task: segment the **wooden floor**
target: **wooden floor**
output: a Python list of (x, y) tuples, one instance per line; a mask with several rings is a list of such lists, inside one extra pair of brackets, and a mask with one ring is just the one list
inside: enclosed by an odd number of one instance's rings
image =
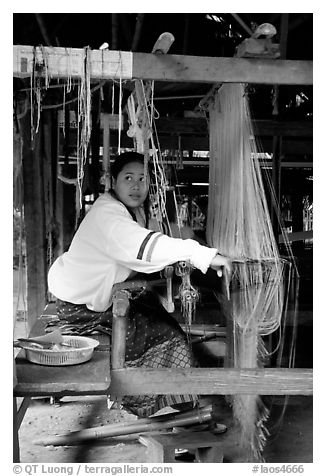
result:
[[(81, 397), (64, 397), (59, 405), (50, 405), (49, 399), (37, 399), (28, 409), (20, 430), (21, 456), (22, 463), (50, 462), (61, 463), (85, 462), (94, 463), (143, 463), (148, 461), (145, 447), (136, 441), (126, 438), (112, 438), (78, 446), (40, 446), (33, 442), (49, 435), (62, 434), (75, 430), (113, 423), (133, 420), (135, 417), (123, 411), (112, 409), (108, 411), (106, 401), (101, 397), (92, 397), (81, 399)], [(280, 419), (284, 406), (284, 397), (274, 397), (271, 407), (271, 417), (268, 423), (270, 435), (263, 455), (267, 463), (312, 463), (313, 456), (312, 397), (291, 396), (287, 404), (284, 416)], [(235, 463), (243, 462), (244, 457), (239, 446), (236, 442), (236, 430), (233, 426), (232, 414), (230, 409), (222, 398), (218, 398), (215, 412), (219, 412), (219, 421), (228, 426), (228, 431), (223, 437), (224, 462)]]

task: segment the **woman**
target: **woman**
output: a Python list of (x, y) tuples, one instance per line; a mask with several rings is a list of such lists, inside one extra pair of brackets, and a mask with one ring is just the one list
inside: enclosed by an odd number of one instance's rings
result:
[[(112, 323), (112, 289), (115, 283), (123, 282), (133, 276), (134, 272), (153, 273), (161, 270), (166, 266), (179, 261), (188, 261), (205, 274), (209, 266), (216, 269), (230, 271), (230, 265), (228, 259), (218, 254), (216, 249), (203, 246), (191, 239), (183, 240), (166, 236), (159, 232), (147, 229), (149, 218), (149, 204), (148, 200), (149, 178), (144, 176), (144, 156), (134, 152), (129, 152), (119, 155), (111, 168), (112, 180), (112, 190), (99, 197), (81, 223), (67, 252), (57, 258), (50, 270), (48, 278), (49, 290), (57, 299), (57, 315), (65, 322), (77, 324), (82, 322)], [(165, 310), (153, 294), (146, 292), (131, 302), (128, 320), (126, 351), (126, 366), (161, 367), (193, 367), (193, 360), (185, 335), (178, 324)], [(126, 409), (142, 417), (150, 415), (164, 407), (194, 401), (192, 396), (149, 395), (125, 397), (122, 403)]]

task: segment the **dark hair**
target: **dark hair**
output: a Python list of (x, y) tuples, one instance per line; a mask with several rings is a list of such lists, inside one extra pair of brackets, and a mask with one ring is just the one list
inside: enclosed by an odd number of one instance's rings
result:
[[(126, 152), (117, 156), (115, 160), (111, 166), (111, 176), (116, 180), (118, 175), (124, 167), (126, 165), (130, 163), (137, 162), (144, 165), (144, 155), (137, 152)], [(144, 202), (144, 208), (146, 220), (146, 227), (148, 226), (150, 215), (150, 206), (149, 193)], [(137, 221), (135, 215), (132, 210), (126, 207), (131, 215), (135, 221)], [(111, 189), (110, 192), (117, 200), (118, 198), (113, 189)]]
[(136, 152), (126, 152), (117, 156), (114, 162), (111, 166), (111, 175), (116, 179), (118, 175), (124, 167), (126, 165), (133, 162), (137, 162), (143, 164), (144, 164), (144, 155)]

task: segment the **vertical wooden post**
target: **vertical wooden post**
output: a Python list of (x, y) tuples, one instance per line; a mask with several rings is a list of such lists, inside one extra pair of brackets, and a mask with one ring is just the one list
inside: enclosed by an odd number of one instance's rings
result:
[(69, 167), (70, 145), (70, 139), (71, 135), (70, 126), (70, 110), (69, 108), (66, 104), (64, 107), (64, 120), (63, 129), (64, 133), (63, 142), (64, 164), (64, 169)]
[(100, 137), (100, 95), (97, 90), (93, 95), (92, 125), (91, 138), (91, 164), (90, 168), (91, 172), (91, 186), (95, 201), (99, 195), (100, 166), (99, 159)]
[(275, 197), (276, 201), (274, 210), (272, 207), (272, 222), (275, 238), (278, 243), (279, 229), (279, 216), (281, 212), (279, 204), (280, 204), (281, 188), (281, 166), (282, 154), (281, 150), (282, 144), (282, 137), (277, 135), (273, 136), (273, 148), (272, 171), (272, 179), (275, 193)]
[(288, 29), (289, 13), (282, 13), (281, 15), (280, 36), (280, 55), (281, 59), (286, 59), (287, 45)]
[(58, 223), (58, 230), (57, 247), (56, 249), (57, 255), (61, 255), (64, 251), (64, 247), (63, 224), (63, 210), (64, 204), (63, 206), (64, 184), (59, 180), (58, 179), (57, 185), (56, 202), (55, 207), (56, 219)]
[(119, 49), (118, 48), (118, 14), (116, 13), (111, 13), (111, 43), (112, 45), (110, 49), (115, 50)]
[(138, 47), (139, 42), (141, 35), (142, 28), (145, 16), (145, 14), (143, 13), (138, 13), (137, 16), (135, 29), (134, 36), (132, 42), (131, 51), (136, 51)]
[(47, 279), (46, 272), (46, 252), (45, 233), (44, 210), (43, 174), (42, 151), (41, 147), (42, 135), (42, 129), (35, 135), (34, 148), (31, 147), (30, 117), (28, 113), (20, 122), (22, 136), (23, 138), (23, 170), (24, 192), (24, 218), (26, 238), (27, 283), (27, 307), (28, 315), (27, 319), (28, 329), (30, 330), (38, 316), (41, 314), (45, 306), (46, 300)]
[(101, 117), (102, 117), (103, 137), (103, 157), (102, 161), (103, 167), (103, 171), (105, 174), (105, 192), (110, 188), (110, 146), (110, 118), (109, 114), (102, 114)]
[[(272, 224), (276, 241), (278, 242), (279, 232), (279, 215), (281, 211), (279, 207), (281, 195), (281, 171), (282, 149), (282, 137), (276, 134), (273, 138), (273, 170), (272, 179), (275, 192), (276, 204), (276, 209), (271, 209)], [(289, 14), (283, 12), (281, 16), (280, 35), (280, 58), (285, 60), (286, 56), (287, 45), (288, 27), (288, 20)], [(278, 85), (275, 85), (275, 94), (274, 115), (276, 119), (279, 119), (279, 98), (280, 94)]]
[(127, 327), (127, 317), (129, 309), (129, 293), (124, 290), (116, 291), (113, 297), (113, 314), (112, 337), (112, 353), (111, 357), (112, 365), (112, 369), (115, 370), (123, 368), (125, 365), (126, 337)]
[(184, 28), (183, 39), (182, 54), (185, 55), (187, 54), (188, 48), (189, 33), (190, 25), (190, 15), (191, 14), (187, 13), (185, 15), (185, 21)]
[[(296, 187), (293, 191), (292, 196), (292, 231), (294, 232), (303, 230), (303, 201), (304, 193), (302, 184), (301, 180), (297, 178)], [(304, 249), (304, 241), (303, 240), (292, 243), (292, 249), (295, 256), (300, 256)]]

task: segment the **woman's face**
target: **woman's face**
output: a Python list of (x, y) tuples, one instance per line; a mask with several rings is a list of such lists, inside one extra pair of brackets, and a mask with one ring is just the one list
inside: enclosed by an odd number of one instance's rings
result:
[(130, 208), (136, 208), (143, 204), (148, 193), (149, 183), (148, 176), (145, 180), (144, 171), (144, 165), (138, 162), (131, 162), (123, 167), (116, 179), (113, 179), (113, 188), (120, 201)]

